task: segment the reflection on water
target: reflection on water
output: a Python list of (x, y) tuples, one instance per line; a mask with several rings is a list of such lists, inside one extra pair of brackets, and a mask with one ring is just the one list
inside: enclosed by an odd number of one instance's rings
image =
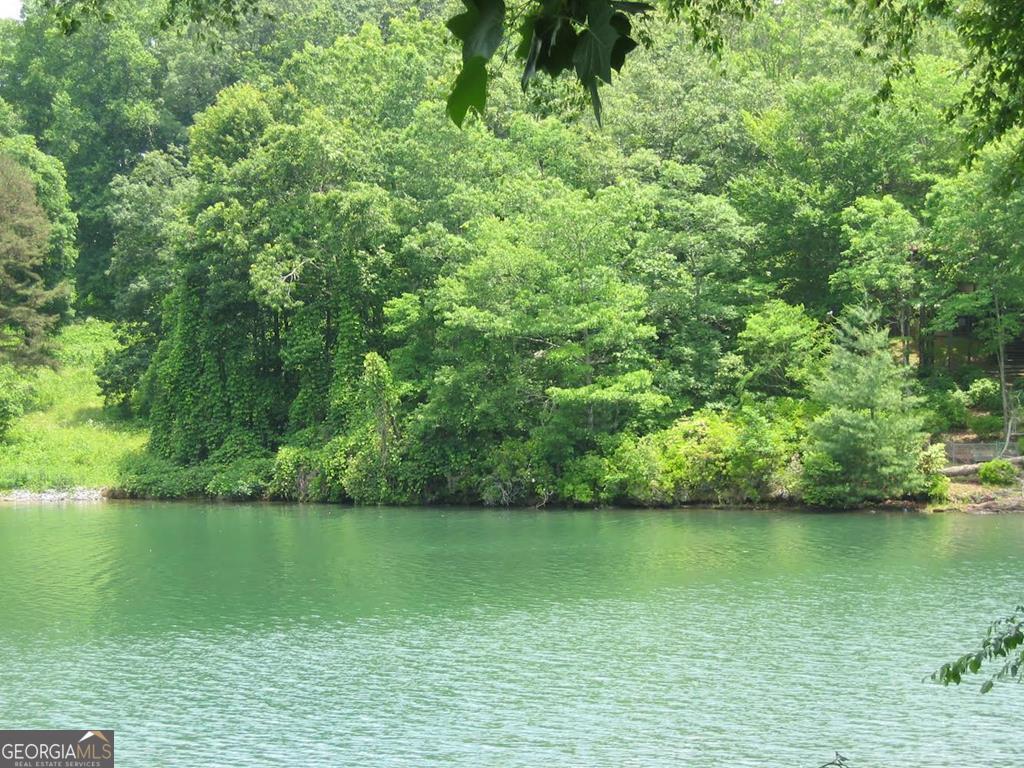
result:
[(595, 512), (327, 508), (322, 507), (113, 503), (62, 507), (0, 507), (0, 723), (5, 728), (112, 727), (117, 731), (118, 766), (292, 765), (427, 766), (819, 766), (840, 750), (854, 766), (992, 766), (1024, 755), (1024, 690), (1007, 684), (982, 697), (974, 686), (948, 690), (922, 681), (935, 665), (974, 642), (988, 620), (1020, 601), (1024, 517), (756, 513), (731, 511)]

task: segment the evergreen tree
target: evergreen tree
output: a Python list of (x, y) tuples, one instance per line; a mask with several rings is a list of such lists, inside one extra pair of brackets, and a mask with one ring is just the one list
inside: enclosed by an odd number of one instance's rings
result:
[(918, 494), (925, 490), (926, 480), (920, 467), (926, 440), (918, 398), (911, 394), (907, 369), (896, 362), (890, 349), (888, 332), (878, 326), (876, 312), (860, 307), (850, 307), (839, 321), (836, 340), (823, 378), (814, 389), (814, 396), (823, 411), (811, 425), (808, 445), (804, 455), (803, 485), (805, 499), (811, 503), (832, 506), (853, 506), (868, 501), (878, 501)]
[(45, 213), (37, 199), (34, 185), (28, 172), (7, 156), (0, 155), (0, 354), (10, 362), (25, 363), (41, 362), (47, 359), (47, 333), (59, 317), (52, 306), (61, 288), (46, 289), (41, 272), (49, 247), (50, 226)]

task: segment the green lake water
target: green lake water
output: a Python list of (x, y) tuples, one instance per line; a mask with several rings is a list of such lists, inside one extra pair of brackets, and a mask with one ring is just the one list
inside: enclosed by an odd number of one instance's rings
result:
[(1006, 683), (983, 697), (975, 684), (946, 689), (923, 680), (935, 666), (976, 641), (990, 618), (1005, 612), (1024, 597), (1024, 517), (723, 511), (520, 511), (123, 503), (60, 506), (0, 506), (0, 728), (115, 728), (118, 766), (479, 766), (510, 767), (731, 766), (815, 768), (841, 751), (855, 768), (908, 766), (969, 768), (1018, 764), (1024, 753), (1024, 687)]

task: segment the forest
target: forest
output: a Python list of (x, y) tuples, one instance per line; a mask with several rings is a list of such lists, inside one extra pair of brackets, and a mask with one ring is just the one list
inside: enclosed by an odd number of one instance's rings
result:
[[(905, 66), (894, 68), (865, 52), (863, 34), (845, 0), (784, 0), (723, 27), (721, 47), (709, 52), (684, 24), (633, 24), (640, 45), (596, 102), (572, 78), (536, 76), (524, 90), (516, 65), (491, 62), (485, 105), (452, 119), (450, 94), (461, 60), (444, 22), (452, 8), (430, 3), (273, 0), (268, 12), (222, 27), (167, 26), (157, 6), (126, 2), (107, 18), (85, 18), (70, 36), (46, 6), (30, 0), (21, 19), (0, 22), (0, 379), (0, 432), (38, 406), (36, 377), (63, 364), (54, 339), (87, 322), (114, 335), (94, 364), (106, 421), (149, 431), (148, 443), (124, 454), (113, 490), (120, 495), (411, 504), (670, 506), (689, 503), (787, 502), (841, 508), (891, 500), (941, 501), (948, 493), (944, 437), (953, 434), (1016, 446), (1015, 354), (1024, 316), (1024, 195), (1016, 180), (1023, 137), (1012, 127), (983, 142), (963, 103), (970, 54), (948, 23), (927, 21)], [(996, 482), (1016, 482), (1013, 466), (1000, 461), (989, 472)]]

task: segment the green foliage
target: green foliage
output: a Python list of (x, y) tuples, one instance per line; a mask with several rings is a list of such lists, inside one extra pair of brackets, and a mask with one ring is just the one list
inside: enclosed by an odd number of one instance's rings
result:
[(66, 286), (60, 283), (49, 288), (44, 274), (50, 242), (50, 226), (45, 212), (38, 202), (36, 190), (30, 174), (11, 157), (0, 153), (0, 357), (7, 361), (21, 364), (45, 362), (50, 356), (48, 333), (56, 323), (62, 310)]
[(363, 372), (355, 398), (356, 408), (344, 447), (345, 456), (342, 483), (347, 495), (355, 501), (363, 503), (382, 503), (399, 497), (396, 472), (401, 446), (401, 436), (397, 419), (399, 396), (387, 363), (374, 351), (364, 357)]
[(995, 459), (981, 464), (978, 470), (978, 475), (981, 482), (986, 485), (997, 486), (1011, 486), (1017, 483), (1017, 471), (1011, 462), (1004, 459)]
[(55, 341), (55, 354), (59, 367), (17, 371), (0, 368), (5, 382), (3, 404), (6, 410), (13, 402), (15, 416), (0, 450), (0, 489), (24, 488), (35, 490), (78, 487), (113, 489), (117, 484), (120, 462), (125, 455), (143, 448), (147, 435), (143, 426), (102, 410), (103, 402), (97, 389), (93, 366), (117, 343), (109, 324), (96, 320), (64, 326)]
[(275, 455), (271, 478), (267, 488), (267, 496), (272, 499), (291, 501), (338, 501), (344, 499), (344, 493), (341, 487), (340, 475), (343, 470), (329, 455), (329, 447), (316, 449), (293, 446), (282, 446)]
[(876, 325), (878, 315), (862, 308), (850, 307), (839, 321), (837, 339), (829, 359), (823, 380), (815, 387), (814, 397), (822, 411), (811, 424), (808, 443), (803, 456), (803, 496), (808, 502), (825, 506), (855, 506), (866, 502), (920, 495), (926, 491), (927, 479), (921, 471), (921, 455), (926, 443), (922, 416), (918, 408), (918, 398), (910, 394), (907, 371), (892, 358), (887, 333)]
[(36, 199), (46, 216), (49, 226), (48, 247), (39, 269), (44, 287), (56, 291), (50, 302), (52, 309), (64, 319), (70, 319), (72, 311), (74, 273), (77, 256), (76, 238), (78, 218), (72, 208), (64, 166), (57, 158), (45, 153), (38, 148), (35, 136), (13, 133), (6, 136), (0, 116), (0, 154), (13, 160), (26, 171), (35, 188)]
[(944, 444), (937, 443), (929, 446), (920, 454), (918, 469), (924, 480), (924, 489), (923, 494), (929, 501), (937, 503), (948, 501), (951, 480), (940, 471), (947, 465), (947, 458)]
[(936, 386), (926, 386), (923, 393), (927, 410), (926, 425), (927, 431), (933, 435), (948, 432), (966, 427), (970, 416), (967, 409), (967, 394), (954, 385), (945, 382)]
[[(97, 362), (102, 395), (115, 412), (149, 419), (153, 467), (129, 466), (128, 486), (165, 495), (174, 484), (205, 495), (335, 501), (600, 504), (800, 498), (802, 468), (836, 490), (862, 466), (817, 434), (805, 444), (807, 423), (824, 419), (839, 431), (867, 426), (891, 442), (878, 407), (903, 435), (927, 414), (909, 395), (898, 408), (882, 368), (850, 381), (867, 390), (876, 373), (884, 392), (864, 407), (821, 392), (846, 374), (828, 370), (831, 310), (866, 297), (901, 338), (904, 367), (942, 368), (940, 338), (976, 321), (985, 346), (966, 350), (976, 368), (1018, 324), (1015, 283), (1000, 275), (998, 307), (983, 277), (995, 258), (1012, 263), (1016, 239), (990, 172), (1005, 155), (984, 156), (981, 170), (957, 172), (964, 131), (944, 118), (959, 93), (951, 74), (961, 54), (940, 32), (884, 104), (872, 100), (885, 73), (857, 52), (857, 32), (831, 2), (804, 0), (773, 5), (672, 3), (683, 30), (646, 25), (644, 5), (599, 0), (511, 9), (498, 0), (469, 0), (448, 26), (463, 47), (455, 91), (445, 89), (460, 62), (432, 5), (418, 15), (381, 2), (356, 9), (328, 0), (298, 6), (273, 0), (271, 18), (238, 15), (236, 29), (207, 30), (215, 46), (162, 30), (159, 7), (126, 8), (105, 25), (86, 20), (71, 39), (56, 37), (52, 20), (30, 3), (25, 23), (8, 31), (0, 61), (0, 138), (22, 149), (50, 226), (70, 242), (59, 162), (67, 168), (72, 209), (80, 217), (79, 308), (115, 319), (117, 340)], [(923, 438), (897, 463), (892, 445), (866, 460), (870, 494), (923, 495), (943, 482), (923, 466)], [(947, 386), (927, 388), (929, 431), (964, 424), (963, 395)], [(608, 127), (599, 132), (567, 80), (582, 82)], [(731, 29), (725, 51), (717, 22), (736, 13), (749, 23)], [(523, 78), (496, 64), (508, 53), (523, 58)], [(846, 505), (864, 489), (815, 496)], [(159, 466), (188, 469), (163, 487)], [(714, 61), (694, 50), (692, 38), (721, 55)], [(615, 89), (601, 88), (629, 58)], [(633, 50), (647, 36), (658, 42), (652, 50)], [(826, 479), (821, 457), (836, 461)]]
[(932, 679), (945, 685), (954, 684), (959, 685), (967, 675), (980, 673), (987, 662), (1002, 663), (982, 684), (980, 689), (983, 694), (989, 692), (996, 682), (1008, 680), (1020, 681), (1024, 676), (1024, 607), (1017, 607), (1010, 616), (996, 620), (990, 626), (978, 649), (965, 654), (953, 661), (944, 664), (932, 675)]
[(5, 364), (0, 367), (0, 443), (6, 441), (16, 420), (23, 414), (25, 409), (31, 402), (32, 395), (30, 382), (24, 375), (11, 365)]
[(129, 498), (142, 498), (163, 499), (200, 497), (207, 494), (207, 489), (216, 472), (215, 468), (202, 465), (190, 466), (181, 466), (159, 456), (145, 452), (127, 454), (120, 463), (118, 469), (117, 494)]
[(204, 490), (206, 495), (218, 498), (234, 500), (257, 499), (263, 498), (270, 483), (274, 466), (273, 459), (256, 457), (238, 458), (217, 469), (212, 475)]
[(1004, 422), (1001, 416), (996, 414), (968, 414), (966, 421), (966, 425), (969, 430), (974, 432), (977, 437), (983, 440), (994, 440), (999, 438), (1003, 434)]
[[(963, 71), (970, 74), (968, 87), (957, 104), (957, 111), (971, 113), (975, 138), (978, 143), (998, 138), (1024, 122), (1024, 49), (1022, 45), (1020, 5), (1014, 0), (980, 0), (966, 5), (942, 0), (922, 2), (880, 3), (873, 0), (850, 0), (859, 21), (865, 45), (872, 47), (877, 57), (887, 62), (890, 78), (913, 68), (913, 53), (930, 28), (928, 22), (937, 19), (953, 28), (967, 51)], [(892, 90), (890, 80), (882, 91), (883, 95)]]
[[(449, 98), (450, 114), (460, 122), (469, 106), (482, 106), (486, 98), (486, 64), (510, 36), (516, 57), (524, 63), (523, 86), (540, 70), (555, 76), (573, 66), (578, 82), (589, 90), (595, 111), (600, 120), (597, 80), (611, 83), (611, 69), (621, 70), (628, 56), (646, 36), (632, 30), (657, 9), (651, 3), (614, 0), (586, 0), (558, 5), (537, 0), (508, 13), (502, 0), (464, 0), (465, 10), (450, 19), (447, 26), (462, 48), (464, 67)], [(863, 47), (873, 59), (886, 62), (885, 77), (877, 91), (888, 99), (898, 90), (893, 78), (915, 68), (918, 39), (934, 31), (927, 22), (936, 17), (955, 31), (968, 54), (962, 70), (973, 75), (958, 107), (973, 111), (979, 139), (998, 137), (1022, 122), (1024, 103), (1019, 66), (1005, 63), (1024, 60), (1018, 39), (1022, 24), (1016, 0), (984, 0), (965, 8), (945, 0), (906, 3), (848, 0), (852, 18)], [(290, 26), (304, 30), (324, 17), (316, 13), (299, 14), (298, 20), (286, 4), (282, 13), (267, 13), (264, 6), (252, 0), (170, 0), (153, 8), (150, 21), (162, 29), (188, 23), (198, 39), (219, 38), (219, 27), (252, 32), (252, 27), (281, 17), (282, 37), (294, 41)], [(721, 54), (725, 30), (733, 31), (736, 20), (755, 21), (788, 11), (789, 3), (763, 3), (758, 0), (720, 0), (711, 4), (697, 0), (671, 0), (656, 7), (664, 19), (684, 22), (694, 43), (709, 52)], [(82, 34), (92, 20), (124, 25), (126, 12), (112, 0), (43, 0), (42, 10), (53, 10), (61, 32)], [(467, 67), (484, 79), (466, 93)], [(360, 15), (348, 7), (339, 16), (346, 23)], [(809, 42), (800, 38), (801, 55)], [(128, 48), (137, 59), (142, 52)]]
[(743, 358), (746, 369), (741, 383), (745, 389), (769, 395), (798, 396), (806, 393), (808, 387), (820, 375), (827, 339), (818, 323), (807, 315), (802, 306), (792, 306), (775, 299), (767, 303), (761, 310), (747, 318), (745, 328), (737, 335), (737, 351)]
[(966, 406), (987, 411), (1000, 411), (1002, 406), (1000, 388), (998, 381), (986, 378), (979, 378), (972, 382), (965, 393)]
[(748, 403), (735, 412), (704, 410), (678, 421), (668, 429), (639, 438), (626, 436), (607, 459), (601, 491), (605, 499), (652, 506), (700, 502), (721, 502), (783, 500), (795, 498), (796, 486), (793, 468), (806, 428), (806, 417), (800, 404), (789, 399), (756, 404)]

